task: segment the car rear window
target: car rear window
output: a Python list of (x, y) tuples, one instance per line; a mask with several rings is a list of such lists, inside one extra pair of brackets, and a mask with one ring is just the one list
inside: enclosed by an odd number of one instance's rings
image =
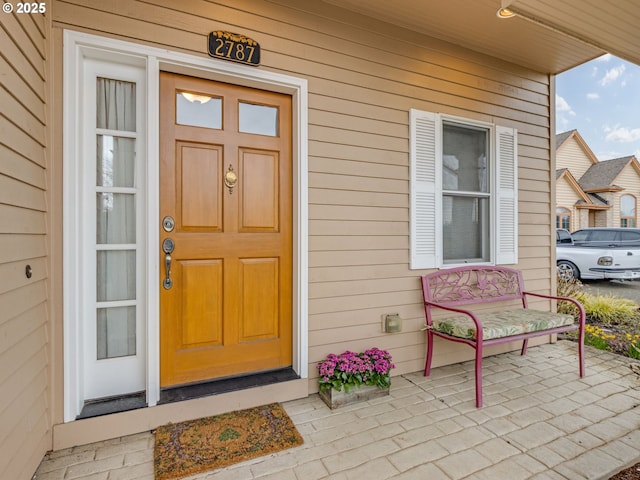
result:
[(560, 229), (559, 228), (556, 232), (557, 236), (557, 243), (563, 244), (566, 243), (572, 243), (572, 239), (571, 236), (568, 231)]

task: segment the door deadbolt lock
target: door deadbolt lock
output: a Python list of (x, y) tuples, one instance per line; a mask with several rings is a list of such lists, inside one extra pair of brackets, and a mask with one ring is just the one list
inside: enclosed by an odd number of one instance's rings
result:
[(175, 224), (173, 217), (169, 216), (165, 216), (163, 219), (162, 224), (163, 228), (166, 232), (170, 232), (174, 230)]

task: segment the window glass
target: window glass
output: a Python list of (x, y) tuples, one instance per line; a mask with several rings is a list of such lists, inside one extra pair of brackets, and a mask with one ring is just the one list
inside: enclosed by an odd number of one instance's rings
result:
[(621, 227), (630, 228), (634, 228), (636, 225), (636, 198), (631, 195), (623, 195), (620, 200)]
[(571, 219), (571, 215), (568, 209), (559, 206), (556, 210), (556, 228), (562, 228), (568, 230), (570, 230)]
[(132, 250), (105, 250), (97, 252), (97, 302), (125, 300), (130, 300), (135, 299), (136, 291), (136, 252)]
[(572, 237), (574, 241), (586, 241), (589, 232), (586, 230), (581, 230), (573, 233), (572, 232)]
[(108, 187), (135, 187), (135, 181), (134, 174), (135, 168), (135, 139), (129, 138), (116, 137), (107, 135), (97, 135), (97, 140), (96, 185)]
[(129, 306), (127, 307), (103, 308), (97, 308), (97, 359), (99, 360), (118, 357), (136, 355), (136, 311), (135, 306)]
[(96, 219), (97, 227), (96, 244), (133, 244), (136, 240), (135, 195), (131, 194), (117, 193), (96, 193)]
[(443, 199), (443, 254), (445, 262), (451, 263), (455, 262), (488, 261), (489, 257), (487, 235), (487, 230), (489, 223), (489, 198), (458, 197), (445, 195)]
[(489, 261), (489, 194), (488, 130), (451, 123), (443, 123), (443, 213), (443, 258), (446, 263), (477, 261)]
[(486, 129), (477, 129), (455, 124), (445, 123), (443, 127), (443, 190), (489, 192), (488, 142)]
[(626, 217), (625, 218), (621, 218), (621, 224), (620, 226), (624, 228), (634, 228), (636, 227), (635, 218)]
[(100, 129), (105, 129), (127, 131), (133, 132), (136, 131), (136, 84), (131, 82), (117, 80), (97, 77), (97, 111), (96, 126)]
[(618, 232), (611, 230), (596, 230), (592, 231), (589, 237), (589, 241), (605, 242), (609, 242), (616, 241), (618, 236)]
[(628, 231), (625, 231), (621, 232), (621, 240), (624, 241), (629, 241), (640, 242), (640, 232)]
[(239, 131), (245, 133), (249, 133), (270, 136), (278, 136), (278, 111), (277, 107), (265, 106), (239, 102)]
[(571, 235), (566, 231), (561, 229), (556, 231), (557, 243), (562, 243), (560, 244), (567, 243), (571, 243)]
[(222, 129), (222, 99), (207, 95), (184, 92), (178, 92), (176, 95), (176, 123), (184, 125), (217, 129)]
[(628, 217), (635, 217), (636, 211), (636, 206), (635, 197), (629, 195), (625, 195), (621, 197), (620, 205), (621, 211), (621, 216)]
[[(96, 192), (96, 298), (97, 302), (123, 301), (136, 302), (136, 250), (130, 247), (136, 248), (136, 202), (138, 198), (136, 187), (136, 135), (127, 132), (136, 132), (136, 83), (97, 77), (96, 124), (96, 138), (95, 188)], [(99, 303), (96, 312), (96, 335), (97, 359), (135, 355), (136, 308), (132, 305), (107, 308)], [(106, 135), (104, 130), (119, 131), (121, 135)]]

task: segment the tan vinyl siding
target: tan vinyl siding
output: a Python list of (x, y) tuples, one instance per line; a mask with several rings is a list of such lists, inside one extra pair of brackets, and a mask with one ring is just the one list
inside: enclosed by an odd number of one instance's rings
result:
[[(78, 0), (54, 3), (54, 25), (185, 52), (206, 58), (206, 34), (213, 30), (227, 30), (247, 35), (262, 44), (262, 68), (304, 78), (309, 81), (309, 336), (310, 390), (317, 389), (315, 364), (327, 354), (376, 346), (392, 350), (398, 373), (420, 370), (424, 361), (424, 335), (420, 330), (424, 320), (418, 277), (424, 271), (409, 271), (409, 108), (447, 113), (490, 122), (519, 129), (520, 259), (532, 289), (548, 292), (551, 284), (551, 203), (549, 77), (433, 39), (319, 2), (235, 0), (182, 2), (178, 9), (174, 0), (154, 0), (147, 2), (101, 2)], [(436, 363), (471, 357), (471, 349), (461, 346), (440, 345)], [(398, 312), (404, 321), (402, 333), (392, 335), (381, 333), (382, 314)]]
[(579, 228), (579, 214), (578, 210), (575, 206), (576, 202), (582, 199), (576, 192), (572, 185), (564, 178), (557, 182), (556, 187), (556, 203), (557, 207), (562, 207), (571, 211), (571, 231)]
[(556, 156), (556, 168), (567, 168), (578, 182), (586, 171), (593, 163), (591, 159), (577, 141), (573, 137), (564, 143), (561, 148), (558, 149)]
[[(30, 479), (46, 451), (51, 448), (50, 380), (49, 349), (50, 328), (48, 324), (47, 299), (48, 263), (46, 241), (46, 193), (45, 118), (46, 98), (45, 94), (47, 34), (45, 16), (40, 14), (20, 15), (3, 13), (0, 17), (0, 41), (2, 45), (0, 88), (0, 224), (0, 390), (3, 394), (0, 398), (0, 478), (22, 480)], [(32, 267), (33, 275), (29, 280), (25, 274), (26, 264)]]

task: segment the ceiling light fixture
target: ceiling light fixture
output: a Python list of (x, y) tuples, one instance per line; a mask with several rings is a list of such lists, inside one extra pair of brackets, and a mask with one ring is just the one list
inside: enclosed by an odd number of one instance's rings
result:
[(199, 95), (186, 92), (180, 92), (183, 97), (190, 102), (193, 103), (198, 102), (196, 103), (204, 104), (211, 100), (213, 98), (212, 97), (204, 95)]
[(511, 18), (515, 16), (515, 13), (507, 8), (500, 8), (496, 13), (497, 17), (502, 19)]

